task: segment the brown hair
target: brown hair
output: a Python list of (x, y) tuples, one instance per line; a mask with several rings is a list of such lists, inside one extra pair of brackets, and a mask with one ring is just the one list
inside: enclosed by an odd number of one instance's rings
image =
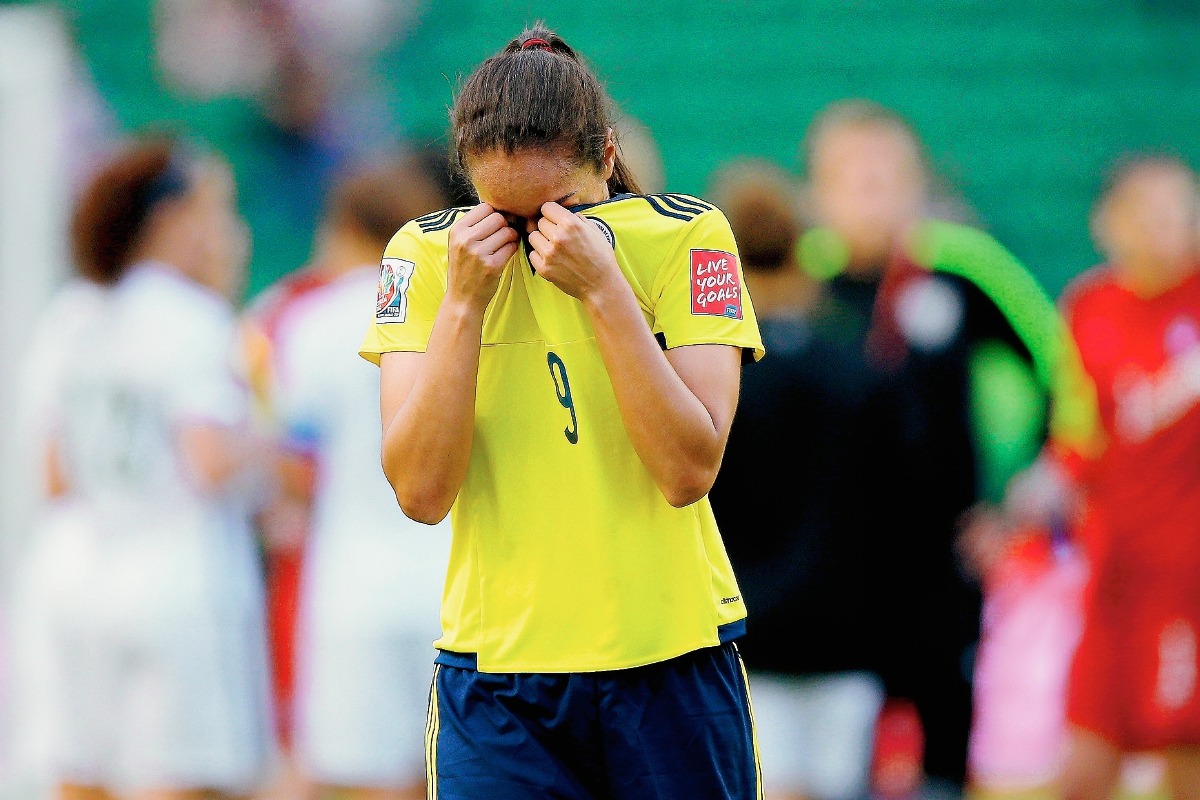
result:
[(869, 128), (894, 133), (911, 146), (919, 169), (926, 174), (930, 173), (928, 158), (923, 145), (913, 126), (900, 114), (876, 102), (862, 99), (848, 99), (834, 102), (820, 111), (809, 126), (803, 148), (807, 169), (811, 172), (816, 153), (823, 142), (832, 133), (854, 128)]
[(721, 168), (713, 179), (709, 197), (726, 214), (746, 269), (777, 270), (793, 263), (795, 247), (801, 233), (796, 192), (785, 171), (768, 162), (743, 160)]
[(124, 272), (144, 226), (156, 203), (169, 198), (181, 196), (188, 191), (188, 176), (174, 157), (178, 148), (175, 138), (165, 136), (142, 137), (127, 146), (94, 176), (77, 203), (71, 223), (71, 243), (77, 267), (83, 276), (102, 284), (114, 284)]
[[(606, 137), (610, 128), (609, 101), (600, 81), (562, 38), (538, 23), (508, 43), (501, 52), (487, 59), (467, 80), (457, 95), (451, 114), (457, 168), (465, 174), (468, 157), (500, 149), (507, 153), (528, 148), (566, 147), (578, 163), (602, 170)], [(641, 193), (636, 179), (622, 158), (618, 147), (614, 169), (607, 182), (610, 193)]]
[(349, 225), (382, 246), (409, 220), (446, 207), (446, 199), (434, 179), (417, 157), (408, 157), (362, 167), (340, 178), (332, 188), (326, 204), (326, 218), (336, 225)]

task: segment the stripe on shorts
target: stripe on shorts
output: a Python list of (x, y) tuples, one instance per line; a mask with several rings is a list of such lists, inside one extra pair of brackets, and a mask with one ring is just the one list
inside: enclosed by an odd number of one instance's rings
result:
[(750, 717), (756, 776), (756, 797), (760, 800), (764, 798), (762, 779), (761, 761), (757, 736), (757, 729), (754, 716), (753, 703), (750, 692), (748, 673), (739, 651), (734, 642), (734, 650), (741, 669), (746, 695), (746, 699)]
[(427, 800), (437, 800), (438, 795), (437, 786), (437, 741), (440, 728), (440, 717), (438, 697), (438, 682), (441, 666), (435, 664), (430, 691), (427, 715), (427, 724), (425, 736), (426, 772), (426, 792)]

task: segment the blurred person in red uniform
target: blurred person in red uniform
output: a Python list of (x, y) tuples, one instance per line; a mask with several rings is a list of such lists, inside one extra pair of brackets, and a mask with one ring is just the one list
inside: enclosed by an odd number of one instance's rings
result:
[(730, 531), (727, 549), (744, 597), (754, 616), (740, 645), (749, 666), (765, 798), (769, 800), (804, 797), (814, 800), (851, 800), (868, 795), (874, 725), (884, 699), (882, 684), (846, 639), (864, 636), (855, 597), (862, 597), (862, 559), (854, 552), (860, 542), (833, 521), (850, 466), (836, 455), (849, 450), (843, 424), (849, 422), (839, 387), (847, 376), (837, 365), (851, 360), (812, 317), (818, 284), (800, 270), (795, 248), (802, 231), (797, 187), (781, 169), (760, 161), (739, 161), (726, 166), (714, 176), (709, 198), (726, 212), (739, 247), (746, 284), (755, 299), (761, 335), (769, 352), (762, 362), (743, 369), (740, 411), (732, 426), (720, 474), (709, 496), (719, 523)]
[[(307, 533), (309, 496), (315, 476), (312, 463), (303, 459), (288, 458), (281, 462), (282, 489), (260, 513), (258, 521), (264, 547), (267, 624), (271, 664), (271, 679), (277, 732), (284, 749), (290, 749), (293, 725), (292, 714), (295, 677), (295, 644), (304, 539)], [(310, 293), (325, 286), (333, 276), (317, 268), (307, 267), (291, 273), (258, 296), (243, 318), (243, 339), (250, 380), (259, 413), (274, 427), (271, 392), (274, 376), (273, 361), (279, 323), (288, 308)]]
[(1197, 632), (1200, 628), (1200, 248), (1197, 180), (1186, 164), (1168, 157), (1134, 159), (1116, 171), (1093, 214), (1093, 234), (1109, 262), (1077, 279), (1065, 295), (1064, 309), (1086, 370), (1096, 384), (1104, 447), (1098, 458), (1088, 459), (1057, 443), (1010, 492), (1009, 507), (1017, 519), (1064, 515), (1076, 489), (1084, 504), (1080, 531), (1093, 573), (1085, 595), (1085, 629), (1071, 671), (1067, 712), (1072, 734), (1061, 786), (1068, 800), (1098, 800), (1112, 796), (1124, 752), (1155, 750), (1166, 755), (1168, 779), (1174, 798), (1200, 797), (1200, 696), (1197, 692)]
[[(281, 327), (296, 308), (356, 267), (377, 261), (387, 240), (378, 243), (362, 230), (396, 222), (392, 232), (411, 218), (445, 206), (437, 176), (428, 175), (419, 155), (400, 158), (375, 160), (375, 166), (348, 173), (336, 183), (327, 202), (326, 217), (318, 231), (315, 251), (310, 263), (286, 276), (259, 295), (245, 315), (245, 336), (252, 382), (261, 412), (274, 428), (286, 427), (279, 404), (279, 353), (283, 344)], [(266, 578), (269, 641), (271, 648), (273, 690), (278, 731), (285, 748), (291, 749), (294, 725), (297, 623), (300, 612), (304, 550), (319, 467), (310, 450), (292, 447), (280, 463), (280, 491), (258, 519), (266, 545)], [(361, 180), (369, 172), (377, 177), (373, 181)]]
[(442, 194), (414, 159), (372, 163), (343, 176), (333, 187), (308, 276), (320, 277), (321, 285), (293, 298), (278, 314), (273, 339), (271, 399), (287, 446), (281, 481), (288, 501), (310, 519), (299, 592), (294, 709), (294, 756), (302, 772), (322, 794), (377, 799), (424, 796), (424, 734), (432, 643), (439, 635), (439, 606), (449, 550), (449, 522), (435, 532), (404, 517), (378, 464), (382, 433), (377, 420), (379, 373), (355, 354), (364, 318), (374, 313), (382, 252), (394, 232), (410, 220), (442, 207)]

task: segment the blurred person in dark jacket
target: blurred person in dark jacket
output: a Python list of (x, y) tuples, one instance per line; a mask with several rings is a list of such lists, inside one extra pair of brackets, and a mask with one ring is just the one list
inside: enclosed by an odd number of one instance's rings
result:
[[(847, 100), (827, 108), (815, 121), (805, 143), (811, 209), (818, 225), (804, 233), (798, 251), (804, 270), (823, 281), (808, 310), (803, 364), (773, 394), (779, 412), (758, 422), (764, 446), (748, 443), (755, 417), (770, 405), (752, 402), (755, 367), (746, 369), (746, 398), (733, 431), (722, 478), (749, 482), (739, 490), (718, 482), (713, 503), (729, 531), (729, 546), (754, 615), (744, 649), (749, 667), (791, 676), (859, 675), (864, 699), (871, 671), (880, 676), (890, 697), (912, 701), (924, 727), (924, 772), (942, 789), (958, 792), (964, 780), (971, 713), (970, 662), (979, 627), (980, 592), (962, 573), (953, 548), (959, 518), (1003, 472), (994, 442), (1040, 436), (1042, 407), (1029, 403), (1010, 437), (995, 437), (996, 400), (1018, 396), (1033, 383), (1030, 354), (994, 301), (963, 275), (971, 270), (929, 263), (930, 237), (970, 229), (928, 223), (931, 179), (921, 144), (903, 118), (873, 103)], [(729, 509), (733, 498), (775, 508), (774, 512)], [(736, 479), (731, 455), (744, 451), (747, 465)], [(857, 763), (863, 792), (868, 749)], [(819, 744), (833, 741), (828, 733), (809, 734)], [(1003, 253), (986, 234), (968, 232)]]
[(815, 336), (811, 315), (818, 286), (799, 269), (795, 249), (801, 230), (795, 186), (781, 170), (763, 162), (739, 162), (726, 168), (715, 178), (711, 198), (726, 212), (737, 239), (748, 289), (754, 297), (768, 357), (744, 371), (739, 412), (734, 422), (719, 478), (710, 495), (717, 518), (732, 531), (726, 545), (753, 618), (740, 645), (750, 668), (765, 790), (769, 798), (807, 797), (834, 800), (866, 796), (874, 725), (883, 699), (882, 683), (864, 668), (861, 600), (866, 593), (861, 557), (831, 515), (831, 493), (852, 481), (849, 415), (838, 407), (843, 364), (854, 355), (837, 351), (838, 341)]
[(847, 101), (830, 106), (815, 121), (806, 140), (806, 157), (815, 211), (831, 243), (841, 245), (841, 269), (828, 280), (814, 313), (818, 335), (838, 342), (852, 357), (840, 363), (846, 374), (838, 384), (846, 395), (838, 405), (852, 417), (852, 481), (835, 489), (843, 532), (861, 546), (869, 581), (864, 622), (873, 644), (871, 662), (883, 677), (890, 696), (912, 700), (919, 712), (925, 733), (924, 766), (927, 775), (947, 788), (963, 785), (971, 714), (970, 663), (979, 631), (980, 593), (959, 567), (954, 544), (959, 517), (980, 497), (987, 402), (995, 396), (1018, 394), (1021, 370), (997, 369), (997, 363), (1024, 367), (1025, 381), (1032, 370), (1029, 352), (997, 305), (974, 284), (961, 276), (927, 269), (920, 255), (930, 194), (930, 173), (920, 140), (901, 116), (865, 101)]

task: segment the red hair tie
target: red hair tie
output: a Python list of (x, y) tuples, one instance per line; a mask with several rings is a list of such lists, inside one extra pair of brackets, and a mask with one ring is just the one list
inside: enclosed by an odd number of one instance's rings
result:
[(527, 40), (521, 45), (521, 49), (524, 50), (535, 48), (544, 50), (548, 52), (552, 52), (551, 44), (546, 40), (539, 38), (532, 38)]

